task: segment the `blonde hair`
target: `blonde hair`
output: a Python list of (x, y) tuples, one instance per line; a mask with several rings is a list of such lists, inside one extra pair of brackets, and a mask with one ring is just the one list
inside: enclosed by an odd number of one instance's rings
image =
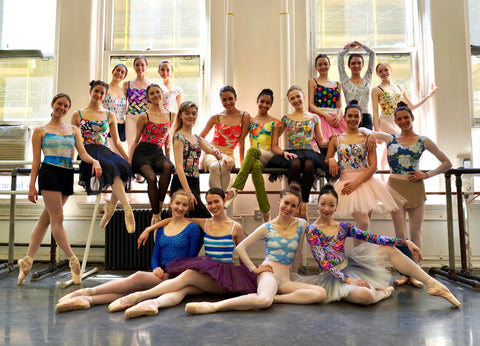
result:
[(173, 193), (171, 197), (171, 201), (172, 201), (178, 196), (183, 196), (187, 197), (188, 201), (189, 204), (190, 202), (190, 194), (185, 191), (186, 190), (180, 189)]
[(305, 95), (301, 87), (296, 85), (291, 86), (287, 91), (287, 95), (286, 93), (287, 97), (288, 97), (288, 96), (292, 91), (297, 90), (303, 95)]

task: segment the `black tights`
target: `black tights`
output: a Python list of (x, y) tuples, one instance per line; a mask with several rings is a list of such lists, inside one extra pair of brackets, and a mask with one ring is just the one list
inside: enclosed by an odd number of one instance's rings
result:
[(313, 186), (315, 175), (315, 163), (311, 160), (305, 160), (302, 165), (302, 161), (298, 159), (294, 159), (290, 167), (290, 172), (288, 176), (288, 183), (295, 182), (299, 184), (301, 188), (302, 196), (302, 202), (308, 203), (309, 199), (310, 192)]
[[(144, 165), (140, 167), (140, 174), (146, 179), (148, 187), (148, 194), (153, 214), (160, 214), (160, 201), (162, 205), (170, 182), (173, 171), (173, 165), (168, 159), (164, 158), (155, 162), (154, 167), (150, 165)], [(160, 172), (160, 176), (158, 182), (158, 188), (157, 185), (157, 173), (155, 172)]]

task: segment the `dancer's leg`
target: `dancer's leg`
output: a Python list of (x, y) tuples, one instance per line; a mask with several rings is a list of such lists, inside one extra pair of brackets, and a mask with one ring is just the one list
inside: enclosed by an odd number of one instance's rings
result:
[(146, 179), (147, 183), (147, 191), (150, 203), (152, 208), (152, 212), (154, 215), (160, 213), (159, 208), (159, 190), (157, 186), (157, 177), (155, 172), (151, 166), (146, 164), (141, 166), (140, 169), (141, 175)]
[(310, 192), (314, 184), (315, 172), (316, 167), (313, 161), (309, 160), (306, 160), (303, 165), (303, 172), (301, 182), (302, 201), (307, 204), (309, 201)]
[(395, 235), (397, 238), (408, 239), (408, 233), (407, 233), (405, 209), (403, 208), (398, 209), (398, 210), (391, 212), (391, 215), (394, 226), (395, 231)]
[[(353, 216), (355, 220), (355, 224), (357, 228), (368, 232), (370, 224), (371, 213), (367, 214), (362, 213), (358, 212), (356, 212), (351, 215)], [(363, 242), (363, 241), (356, 239), (354, 239), (354, 246), (357, 246)]]
[(230, 170), (225, 166), (227, 165), (222, 164), (220, 170), (221, 187), (223, 191), (227, 191), (228, 187), (230, 186), (231, 176), (231, 170)]
[(125, 213), (125, 221), (126, 227), (128, 232), (131, 233), (135, 232), (135, 222), (133, 212), (131, 207), (126, 196), (124, 183), (119, 176), (116, 176), (111, 186), (112, 190), (112, 199), (114, 194), (118, 199), (122, 205)]
[(168, 158), (164, 157), (162, 159), (156, 162), (156, 166), (161, 173), (158, 183), (158, 188), (159, 194), (158, 198), (159, 204), (159, 211), (160, 213), (163, 206), (164, 200), (170, 183), (174, 168), (174, 166)]
[(260, 160), (255, 160), (252, 166), (252, 180), (255, 188), (255, 192), (259, 207), (262, 213), (268, 213), (270, 209), (270, 206), (267, 194), (265, 188), (265, 183), (263, 177), (263, 165)]
[(275, 298), (275, 303), (300, 304), (312, 304), (317, 303), (323, 301), (326, 297), (326, 292), (323, 287), (300, 282), (287, 281), (279, 287), (278, 294)]
[(295, 182), (301, 186), (301, 176), (302, 162), (298, 159), (294, 159), (291, 164), (290, 169), (288, 176), (288, 184)]
[(254, 147), (250, 147), (246, 153), (238, 174), (232, 186), (232, 188), (239, 190), (243, 190), (249, 175), (251, 171), (253, 179), (253, 175), (252, 168), (254, 164), (260, 156), (261, 152), (259, 148)]
[(352, 288), (347, 296), (342, 299), (352, 303), (364, 305), (369, 305), (377, 303), (379, 301), (390, 297), (394, 290), (393, 286), (389, 286), (385, 288), (379, 289), (373, 289), (357, 286), (352, 287)]
[(409, 217), (409, 228), (411, 239), (421, 250), (422, 246), (422, 226), (424, 215), (424, 209), (425, 205), (421, 203), (421, 205), (414, 208), (407, 209)]
[(211, 160), (208, 165), (209, 179), (209, 184), (210, 188), (216, 187), (221, 188), (222, 183), (220, 175), (221, 173), (220, 163), (215, 159), (216, 160)]

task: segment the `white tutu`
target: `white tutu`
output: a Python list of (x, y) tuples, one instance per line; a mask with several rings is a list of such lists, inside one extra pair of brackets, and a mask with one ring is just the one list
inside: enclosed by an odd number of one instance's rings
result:
[[(384, 288), (390, 285), (392, 275), (390, 270), (386, 268), (391, 264), (382, 250), (382, 246), (369, 243), (363, 243), (353, 249), (348, 259), (348, 263), (345, 268), (340, 269), (342, 264), (336, 267), (345, 275), (353, 279), (363, 279), (369, 284), (371, 288)], [(321, 303), (328, 303), (340, 300), (348, 295), (351, 289), (358, 286), (346, 284), (326, 271), (323, 271), (317, 275), (302, 276), (295, 273), (291, 273), (291, 280), (294, 281), (317, 285), (322, 287), (326, 290), (327, 298)]]
[(381, 202), (383, 209), (390, 212), (397, 210), (405, 204), (406, 200), (400, 194), (384, 183), (375, 177), (372, 177), (358, 186), (354, 191), (347, 195), (342, 195), (341, 192), (346, 183), (350, 182), (362, 175), (367, 168), (361, 168), (357, 169), (353, 169), (341, 170), (340, 179), (334, 186), (339, 197), (337, 209), (335, 216), (341, 218), (350, 217), (353, 213), (358, 212), (365, 214), (378, 209)]

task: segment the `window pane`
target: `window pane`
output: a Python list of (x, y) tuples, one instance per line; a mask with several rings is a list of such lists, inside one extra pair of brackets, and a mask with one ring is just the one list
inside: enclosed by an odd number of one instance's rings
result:
[(472, 73), (472, 83), (473, 95), (474, 115), (476, 117), (480, 117), (480, 57), (478, 56), (472, 55), (471, 59)]
[[(192, 56), (188, 57), (147, 57), (148, 62), (147, 77), (149, 81), (158, 84), (162, 83), (162, 80), (158, 73), (158, 66), (160, 61), (168, 59), (172, 61), (174, 67), (174, 71), (172, 81), (173, 85), (182, 87), (184, 94), (183, 100), (187, 100), (192, 101), (200, 105), (201, 97), (200, 59), (198, 56)], [(110, 72), (116, 64), (120, 63), (125, 64), (128, 68), (128, 74), (126, 80), (130, 80), (135, 79), (135, 72), (132, 68), (134, 57), (125, 58), (117, 57), (112, 57), (110, 64)]]
[(200, 48), (201, 26), (204, 0), (114, 0), (113, 50), (137, 50), (186, 49)]
[(44, 120), (49, 118), (51, 111), (50, 103), (52, 98), (53, 82), (54, 59), (26, 58), (17, 58), (13, 59), (0, 59), (0, 120), (5, 121), (21, 122), (27, 120), (33, 121), (40, 120)]
[(470, 36), (471, 44), (475, 45), (480, 46), (480, 0), (469, 0), (468, 5), (469, 18), (470, 32)]
[[(391, 78), (393, 83), (397, 84), (405, 88), (408, 96), (412, 100), (413, 90), (412, 80), (411, 73), (411, 60), (410, 56), (402, 56), (380, 55), (376, 54), (376, 64), (380, 62), (388, 62), (392, 67), (392, 73)], [(379, 85), (382, 81), (378, 77), (374, 71), (373, 86)]]
[(342, 47), (346, 43), (355, 40), (362, 42), (369, 46), (397, 46), (404, 47), (408, 46), (407, 15), (407, 4), (410, 0), (316, 0), (316, 48), (331, 48)]

